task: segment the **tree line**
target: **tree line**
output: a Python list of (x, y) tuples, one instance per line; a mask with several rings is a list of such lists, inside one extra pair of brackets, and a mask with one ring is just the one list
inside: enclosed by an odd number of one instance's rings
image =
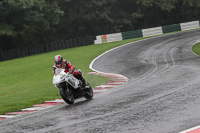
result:
[(43, 44), (55, 41), (87, 36), (94, 36), (104, 34), (128, 31), (153, 27), (157, 26), (174, 24), (188, 21), (199, 20), (200, 16), (200, 0), (0, 0), (0, 50), (7, 50)]

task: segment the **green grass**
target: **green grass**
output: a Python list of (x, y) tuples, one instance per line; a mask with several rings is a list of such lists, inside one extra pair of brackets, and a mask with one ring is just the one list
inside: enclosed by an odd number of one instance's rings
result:
[(0, 76), (0, 114), (5, 114), (3, 113), (14, 111), (18, 111), (23, 108), (30, 107), (34, 104), (42, 103), (47, 100), (53, 100), (57, 98), (61, 98), (58, 91), (52, 83), (52, 76), (53, 78), (52, 68), (54, 61), (53, 59), (55, 55), (60, 54), (66, 59), (70, 60), (73, 65), (75, 65), (76, 69), (82, 69), (84, 78), (92, 85), (90, 86), (94, 87), (100, 85), (107, 82), (108, 78), (92, 75), (86, 74), (92, 71), (88, 68), (92, 60), (104, 52), (108, 50), (117, 46), (131, 42), (139, 39), (129, 39), (124, 41), (95, 45), (85, 46), (56, 51), (37, 55), (30, 56), (2, 62), (0, 62), (0, 71), (1, 69)]
[(200, 55), (200, 43), (198, 43), (192, 46), (192, 51), (198, 55)]

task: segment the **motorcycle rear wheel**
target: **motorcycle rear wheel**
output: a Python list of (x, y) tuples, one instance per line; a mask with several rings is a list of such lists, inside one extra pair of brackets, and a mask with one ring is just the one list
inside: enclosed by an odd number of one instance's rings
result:
[[(61, 96), (65, 102), (69, 104), (73, 104), (75, 99), (72, 91), (70, 88), (67, 88), (61, 87), (59, 90)], [(69, 90), (69, 91), (68, 92), (68, 90)]]
[(90, 98), (91, 100), (93, 96), (93, 92), (92, 88), (88, 82), (87, 81), (86, 86), (89, 88), (85, 88), (86, 93), (84, 97), (89, 100)]

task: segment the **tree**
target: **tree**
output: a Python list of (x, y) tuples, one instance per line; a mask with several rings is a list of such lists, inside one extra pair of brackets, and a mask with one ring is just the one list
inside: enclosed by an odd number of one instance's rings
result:
[(78, 37), (91, 35), (94, 36), (102, 34), (106, 34), (148, 28), (157, 26), (174, 24), (188, 21), (199, 20), (200, 16), (200, 0), (83, 0), (13, 0), (0, 0), (0, 45), (3, 44), (3, 49), (10, 49), (16, 47), (21, 47), (25, 46), (45, 43), (66, 38), (69, 39)]
[(49, 32), (54, 30), (53, 27), (58, 24), (59, 24), (59, 19), (62, 14), (63, 16), (63, 13), (58, 6), (56, 2), (51, 3), (44, 0), (2, 0), (0, 3), (0, 27), (1, 27), (0, 31), (0, 35), (4, 35), (3, 36), (4, 39), (1, 39), (1, 42), (8, 39), (5, 38), (10, 38), (10, 45), (8, 46), (3, 45), (3, 48), (8, 48), (16, 47), (16, 45), (23, 47), (24, 46), (36, 44), (40, 44), (44, 42), (48, 39), (47, 37), (49, 33)]

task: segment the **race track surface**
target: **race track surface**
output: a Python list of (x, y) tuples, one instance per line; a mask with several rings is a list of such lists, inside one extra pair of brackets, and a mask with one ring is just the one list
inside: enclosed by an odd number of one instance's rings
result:
[(195, 30), (152, 38), (132, 43), (116, 49), (100, 57), (94, 62), (93, 67), (96, 70), (108, 73), (114, 73), (121, 74), (129, 78), (129, 82), (124, 85), (95, 95), (93, 100), (87, 101), (83, 98), (76, 101), (74, 105), (62, 104), (46, 110), (40, 111), (14, 118), (2, 120), (0, 122), (0, 132), (3, 133), (33, 133), (44, 133), (42, 132), (51, 133), (95, 133), (99, 132), (112, 133), (124, 132), (133, 133), (177, 133), (190, 128), (200, 125), (200, 107), (199, 103), (200, 99), (200, 57), (191, 52), (191, 48), (192, 44), (200, 40), (200, 30)]

